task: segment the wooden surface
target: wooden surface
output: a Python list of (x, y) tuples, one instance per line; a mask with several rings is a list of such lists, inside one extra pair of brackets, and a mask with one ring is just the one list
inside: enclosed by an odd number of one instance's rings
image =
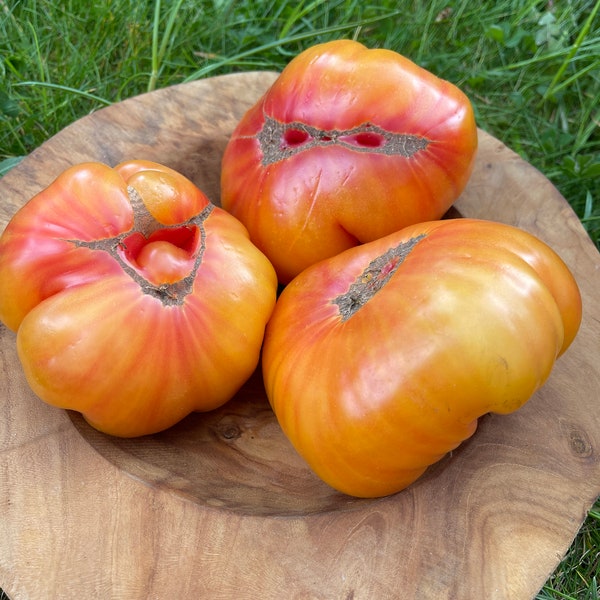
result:
[[(265, 400), (259, 377), (251, 380), (239, 397), (212, 415), (193, 415), (170, 431), (138, 440), (116, 440), (93, 431), (76, 415), (46, 406), (29, 392), (16, 357), (14, 333), (0, 328), (1, 391), (0, 448), (0, 584), (13, 600), (74, 599), (249, 599), (324, 600), (453, 599), (520, 600), (534, 597), (569, 546), (600, 489), (600, 256), (565, 201), (543, 176), (491, 136), (481, 132), (476, 171), (455, 209), (464, 216), (486, 218), (517, 225), (541, 237), (561, 254), (577, 276), (584, 300), (584, 319), (579, 337), (558, 363), (548, 383), (524, 408), (510, 416), (484, 416), (476, 435), (401, 494), (373, 501), (352, 499), (332, 491), (311, 474), (284, 439)], [(106, 108), (71, 125), (45, 144), (0, 180), (0, 231), (16, 209), (69, 165), (86, 160), (99, 160), (111, 165), (130, 158), (157, 160), (186, 174), (217, 203), (220, 155), (236, 122), (273, 80), (274, 74), (253, 73), (216, 78), (162, 90)]]

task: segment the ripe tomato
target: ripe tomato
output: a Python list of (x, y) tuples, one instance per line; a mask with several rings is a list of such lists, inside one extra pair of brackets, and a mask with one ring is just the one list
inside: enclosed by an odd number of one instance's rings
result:
[(440, 218), (463, 190), (471, 173), (477, 144), (476, 126), (470, 101), (455, 85), (440, 79), (392, 50), (368, 49), (355, 41), (339, 40), (312, 47), (293, 59), (265, 95), (244, 115), (228, 143), (222, 160), (221, 205), (247, 225), (252, 240), (271, 260), (283, 284), (309, 265), (361, 243), (371, 241), (411, 224)]
[(522, 230), (493, 222), (459, 219), (418, 224), (316, 264), (299, 275), (283, 290), (267, 328), (263, 352), (263, 372), (267, 394), (284, 432), (317, 475), (338, 490), (355, 496), (372, 497), (395, 493), (414, 481), (431, 465), (475, 432), (478, 417), (488, 412), (507, 414), (521, 407), (547, 379), (557, 358), (573, 341), (581, 321), (581, 300), (577, 284), (565, 264), (548, 246)]
[(13, 218), (0, 239), (0, 319), (17, 333), (17, 350), (30, 386), (39, 397), (55, 406), (77, 410), (97, 429), (119, 436), (137, 436), (165, 429), (192, 412), (212, 409), (228, 401), (257, 366), (266, 323), (275, 304), (277, 279), (269, 260), (250, 242), (246, 228), (233, 217), (210, 203), (201, 191), (186, 178), (167, 167), (144, 161), (131, 161), (112, 168), (95, 162), (74, 166), (24, 206)]

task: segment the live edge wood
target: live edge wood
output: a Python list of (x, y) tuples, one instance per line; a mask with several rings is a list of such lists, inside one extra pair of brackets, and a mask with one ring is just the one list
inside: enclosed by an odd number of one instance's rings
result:
[[(521, 410), (509, 416), (485, 415), (475, 436), (398, 495), (373, 501), (357, 500), (333, 492), (311, 474), (284, 439), (265, 400), (259, 376), (252, 379), (236, 399), (216, 413), (192, 416), (168, 432), (138, 440), (116, 440), (93, 431), (76, 415), (46, 406), (28, 390), (16, 355), (14, 334), (1, 327), (0, 512), (0, 584), (14, 600), (95, 599), (322, 600), (455, 599), (516, 600), (532, 598), (564, 555), (600, 489), (600, 257), (568, 205), (547, 179), (497, 140), (481, 131), (476, 171), (454, 210), (460, 215), (503, 221), (533, 232), (557, 250), (575, 273), (583, 295), (584, 319), (579, 337), (557, 365), (547, 385)], [(157, 91), (103, 109), (65, 128), (0, 180), (0, 231), (18, 208), (71, 164), (94, 159), (113, 165), (125, 159), (142, 158), (163, 162), (190, 177), (218, 204), (219, 161), (234, 124), (274, 79), (275, 73), (249, 73), (214, 78)]]

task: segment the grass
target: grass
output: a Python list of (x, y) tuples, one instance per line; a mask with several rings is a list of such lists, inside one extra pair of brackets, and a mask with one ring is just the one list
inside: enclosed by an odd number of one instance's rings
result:
[(467, 0), (405, 1), (307, 0), (300, 2), (273, 0), (260, 3), (225, 0), (198, 0), (84, 2), (80, 0), (0, 0), (0, 78), (0, 173), (7, 170), (46, 139), (80, 116), (110, 103), (157, 88), (222, 73), (252, 69), (281, 69), (295, 53), (314, 43), (340, 37), (353, 37), (368, 45), (389, 47), (405, 54), (423, 66), (462, 87), (472, 99), (480, 126), (492, 133), (545, 173), (572, 205), (595, 243), (600, 245), (600, 74), (599, 1), (574, 0), (558, 2), (526, 0), (474, 3)]
[[(111, 0), (0, 0), (0, 173), (4, 173), (44, 141), (76, 119), (113, 102), (159, 88), (204, 77), (243, 70), (280, 69), (296, 54), (313, 43), (349, 36), (371, 46), (382, 46), (401, 52), (438, 75), (459, 85), (471, 97), (479, 125), (507, 144), (546, 175), (571, 204), (593, 241), (600, 247), (600, 0), (506, 0), (475, 2), (468, 0), (397, 1), (337, 0), (268, 0), (260, 3), (247, 0)], [(600, 504), (596, 504), (566, 557), (540, 593), (538, 599), (597, 599), (600, 540)]]
[(598, 600), (600, 596), (600, 503), (597, 502), (595, 507), (591, 510), (584, 524), (566, 556), (537, 596), (535, 600)]

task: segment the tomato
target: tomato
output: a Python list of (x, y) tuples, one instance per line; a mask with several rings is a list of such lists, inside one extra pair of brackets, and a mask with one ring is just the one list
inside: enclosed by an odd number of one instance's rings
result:
[(112, 168), (99, 163), (86, 163), (70, 168), (16, 213), (0, 239), (0, 319), (16, 332), (17, 351), (30, 386), (39, 397), (51, 405), (79, 411), (95, 428), (110, 434), (129, 437), (153, 433), (169, 427), (193, 411), (213, 410), (230, 399), (256, 368), (266, 324), (276, 301), (277, 277), (269, 261), (249, 240), (248, 232), (238, 220), (212, 204), (194, 184), (172, 169), (145, 161), (131, 161)]
[(266, 392), (283, 431), (316, 474), (339, 491), (361, 497), (377, 497), (397, 492), (415, 481), (425, 470), (475, 432), (478, 418), (488, 412), (504, 414), (517, 410), (546, 381), (557, 359), (573, 341), (581, 322), (581, 299), (577, 284), (563, 261), (546, 244), (520, 229), (497, 223), (459, 218), (418, 224), (313, 265), (298, 276), (282, 292), (266, 330), (262, 363)]
[(356, 41), (339, 40), (311, 47), (293, 59), (262, 98), (243, 117), (229, 140), (222, 160), (221, 205), (247, 225), (252, 240), (273, 262), (281, 282), (286, 283), (307, 266), (361, 243), (376, 239), (414, 223), (441, 218), (465, 187), (472, 170), (477, 143), (477, 130), (470, 101), (461, 90), (389, 49), (368, 49)]

